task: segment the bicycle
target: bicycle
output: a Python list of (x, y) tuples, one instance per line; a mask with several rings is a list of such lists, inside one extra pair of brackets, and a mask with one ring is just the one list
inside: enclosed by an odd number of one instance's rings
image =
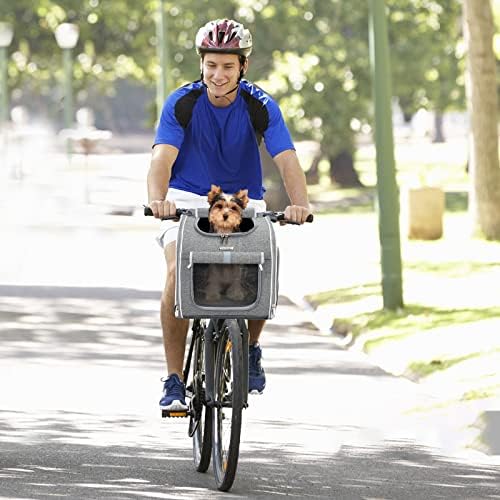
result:
[[(234, 481), (238, 463), (243, 409), (248, 408), (248, 362), (249, 336), (246, 322), (252, 311), (248, 306), (231, 303), (228, 308), (189, 304), (183, 311), (176, 304), (176, 316), (193, 318), (191, 339), (183, 373), (183, 380), (186, 386), (186, 396), (189, 401), (187, 411), (183, 412), (162, 410), (162, 417), (189, 417), (188, 435), (193, 439), (193, 460), (197, 472), (207, 472), (212, 457), (214, 474), (217, 488), (222, 491), (229, 491)], [(215, 257), (211, 257), (205, 252), (190, 252), (187, 266), (182, 265), (183, 244), (176, 245), (178, 254), (176, 288), (176, 301), (181, 303), (183, 295), (178, 291), (184, 278), (179, 268), (193, 268), (200, 259), (209, 260), (199, 264), (207, 266), (219, 261), (221, 253), (234, 250), (225, 234), (222, 238), (223, 243)], [(202, 222), (204, 209), (177, 209), (176, 215), (164, 218), (163, 220), (181, 219), (181, 230), (188, 217), (195, 217)], [(242, 255), (240, 260), (233, 258), (238, 266), (263, 266), (264, 256), (252, 256), (250, 252), (240, 252), (232, 255)], [(246, 214), (253, 214), (255, 219), (266, 218), (271, 222), (294, 224), (284, 218), (284, 213), (271, 211), (256, 213), (246, 210)], [(195, 283), (202, 283), (204, 278), (201, 272), (193, 273)], [(277, 286), (275, 292), (269, 294), (270, 301), (277, 305)], [(258, 307), (254, 317), (263, 317), (263, 309)], [(196, 291), (189, 290), (185, 297), (196, 297)], [(145, 215), (152, 215), (152, 211), (145, 206)], [(272, 306), (266, 318), (275, 315)], [(275, 234), (268, 223), (271, 237)], [(278, 268), (278, 255), (273, 255)], [(310, 215), (307, 222), (312, 222), (314, 216)], [(224, 254), (224, 261), (232, 260)], [(204, 225), (198, 221), (197, 227)], [(259, 280), (259, 288), (264, 288)], [(273, 269), (275, 273), (277, 279), (277, 269)], [(209, 317), (203, 318), (203, 313)]]

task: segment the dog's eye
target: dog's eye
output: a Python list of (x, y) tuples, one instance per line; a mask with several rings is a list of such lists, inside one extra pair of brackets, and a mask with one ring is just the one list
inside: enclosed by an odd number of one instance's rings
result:
[(234, 206), (230, 208), (234, 211), (238, 211), (239, 210), (238, 207)]
[(223, 207), (224, 206), (220, 203), (219, 203), (214, 206), (218, 209), (222, 209)]

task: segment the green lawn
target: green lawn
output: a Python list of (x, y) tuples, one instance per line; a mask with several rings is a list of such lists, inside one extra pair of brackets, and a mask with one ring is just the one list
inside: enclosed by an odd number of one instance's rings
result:
[[(487, 365), (499, 366), (500, 355), (500, 244), (471, 237), (467, 203), (468, 180), (466, 170), (467, 150), (464, 140), (442, 144), (421, 143), (398, 145), (396, 151), (398, 185), (402, 194), (408, 188), (427, 184), (441, 187), (445, 192), (444, 234), (441, 239), (433, 241), (408, 240), (405, 230), (405, 207), (401, 206), (401, 250), (403, 265), (403, 290), (405, 307), (397, 311), (382, 310), (380, 281), (373, 279), (374, 272), (350, 286), (341, 286), (306, 297), (313, 306), (331, 311), (332, 320), (343, 331), (349, 330), (356, 343), (390, 371), (423, 381), (437, 376), (451, 383), (463, 384), (461, 400), (500, 397), (500, 373), (487, 371)], [(373, 145), (360, 148), (356, 156), (356, 168), (367, 188), (343, 190), (336, 189), (324, 181), (309, 190), (316, 212), (330, 214), (333, 226), (339, 214), (352, 220), (352, 225), (361, 235), (373, 230), (373, 217), (366, 216), (375, 212), (376, 172)], [(379, 266), (375, 248), (366, 256)]]

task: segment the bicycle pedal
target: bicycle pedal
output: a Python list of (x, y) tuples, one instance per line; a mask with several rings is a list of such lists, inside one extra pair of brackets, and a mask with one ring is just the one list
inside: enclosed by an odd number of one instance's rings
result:
[(189, 411), (187, 410), (180, 410), (182, 411), (176, 410), (161, 410), (162, 416), (162, 418), (184, 418), (189, 416)]

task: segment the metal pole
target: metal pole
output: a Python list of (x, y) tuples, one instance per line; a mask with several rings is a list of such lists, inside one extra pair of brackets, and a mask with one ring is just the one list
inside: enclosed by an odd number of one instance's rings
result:
[(8, 121), (9, 115), (9, 101), (8, 96), (7, 73), (7, 47), (0, 47), (0, 111), (0, 125), (4, 124)]
[(167, 29), (167, 16), (165, 10), (165, 0), (159, 0), (159, 13), (157, 25), (157, 52), (160, 68), (160, 73), (157, 82), (157, 94), (156, 98), (157, 110), (157, 122), (158, 124), (161, 114), (162, 108), (167, 96), (168, 82), (168, 52), (166, 31)]
[(63, 51), (63, 61), (65, 77), (64, 104), (64, 125), (67, 129), (72, 127), (73, 123), (73, 100), (72, 77), (72, 58), (71, 49), (65, 48)]
[(402, 274), (399, 221), (399, 190), (396, 182), (391, 104), (391, 86), (389, 50), (385, 6), (385, 0), (369, 0), (370, 6), (370, 21), (369, 25), (370, 49), (370, 56), (372, 71), (375, 114), (375, 128), (379, 225), (379, 235), (381, 247), (382, 287), (384, 308), (394, 310), (403, 307)]

